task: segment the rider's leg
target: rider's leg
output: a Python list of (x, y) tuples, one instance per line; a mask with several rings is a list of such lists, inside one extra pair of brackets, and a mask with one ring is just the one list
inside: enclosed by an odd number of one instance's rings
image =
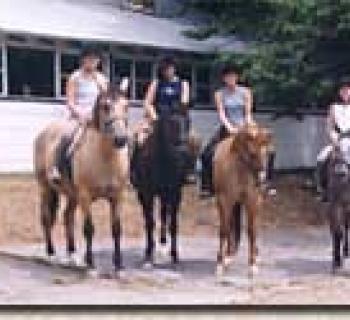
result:
[(326, 191), (328, 181), (327, 180), (327, 168), (329, 157), (331, 153), (332, 149), (332, 146), (328, 145), (328, 146), (324, 147), (318, 155), (317, 158), (315, 172), (315, 176), (316, 192), (321, 195), (322, 199), (326, 200), (325, 197), (326, 196), (325, 189)]
[(270, 150), (268, 154), (267, 164), (266, 173), (267, 191), (269, 195), (276, 195), (277, 192), (273, 184), (274, 183), (273, 178), (274, 180), (274, 170), (275, 158), (276, 154), (274, 150)]
[(216, 146), (227, 134), (227, 132), (224, 127), (220, 127), (211, 139), (205, 148), (201, 156), (202, 166), (201, 179), (202, 177), (201, 191), (206, 192), (212, 192), (212, 164)]
[(70, 174), (71, 172), (70, 164), (71, 156), (68, 152), (69, 149), (71, 149), (72, 141), (76, 141), (75, 136), (79, 128), (75, 122), (70, 121), (67, 123), (66, 132), (62, 136), (57, 146), (55, 153), (54, 163), (52, 168), (49, 174), (49, 179), (53, 181), (58, 181), (62, 178), (62, 174)]

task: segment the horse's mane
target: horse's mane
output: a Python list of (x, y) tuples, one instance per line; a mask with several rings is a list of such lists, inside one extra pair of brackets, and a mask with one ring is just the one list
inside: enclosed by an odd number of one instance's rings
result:
[(251, 125), (249, 124), (241, 128), (236, 135), (230, 137), (231, 141), (231, 146), (230, 148), (231, 154), (240, 154), (248, 152), (247, 148), (248, 144), (252, 148), (257, 152), (260, 147), (265, 146), (265, 147), (271, 144), (271, 135), (270, 131), (266, 128), (264, 128), (255, 124)]

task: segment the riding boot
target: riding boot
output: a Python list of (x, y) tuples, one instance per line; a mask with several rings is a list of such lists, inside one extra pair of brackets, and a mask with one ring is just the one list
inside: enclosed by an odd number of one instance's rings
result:
[(276, 195), (277, 192), (274, 186), (273, 187), (274, 171), (275, 155), (276, 155), (274, 151), (272, 151), (268, 153), (268, 157), (267, 164), (266, 173), (267, 191), (268, 194), (274, 196), (272, 195)]
[(68, 151), (71, 146), (72, 141), (71, 137), (65, 136), (63, 136), (56, 150), (55, 161), (56, 167), (60, 175), (56, 180), (60, 180), (63, 177), (67, 177), (70, 181), (72, 178), (72, 154), (69, 154)]
[(327, 191), (326, 193), (328, 183), (327, 174), (327, 168), (328, 162), (328, 158), (323, 161), (317, 161), (315, 171), (315, 179), (316, 191), (320, 196), (321, 201), (323, 202), (327, 202)]
[(216, 145), (227, 136), (227, 131), (224, 127), (220, 127), (211, 139), (207, 145), (202, 153), (201, 158), (202, 163), (201, 180), (201, 191), (210, 195), (213, 193), (213, 160), (215, 152)]

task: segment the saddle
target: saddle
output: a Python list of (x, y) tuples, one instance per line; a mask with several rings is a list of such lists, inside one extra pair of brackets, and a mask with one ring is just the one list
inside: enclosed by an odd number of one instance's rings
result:
[(340, 136), (339, 142), (339, 146), (333, 151), (335, 163), (334, 169), (337, 174), (343, 174), (350, 175), (350, 131), (346, 131), (348, 132), (341, 133)]

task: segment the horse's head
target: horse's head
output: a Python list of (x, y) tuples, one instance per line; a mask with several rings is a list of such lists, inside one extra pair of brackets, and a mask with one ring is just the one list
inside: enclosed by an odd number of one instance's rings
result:
[(247, 124), (239, 130), (233, 142), (233, 146), (235, 150), (237, 150), (239, 156), (251, 169), (257, 173), (261, 173), (265, 171), (267, 163), (267, 157), (268, 153), (272, 148), (272, 135), (270, 131), (266, 128), (264, 128), (256, 124)]
[(111, 90), (107, 90), (109, 91), (100, 93), (98, 97), (94, 108), (93, 121), (95, 128), (108, 139), (112, 141), (115, 147), (120, 148), (124, 147), (127, 143), (127, 132), (125, 115), (123, 113), (122, 109), (119, 104), (119, 99), (118, 94)]

